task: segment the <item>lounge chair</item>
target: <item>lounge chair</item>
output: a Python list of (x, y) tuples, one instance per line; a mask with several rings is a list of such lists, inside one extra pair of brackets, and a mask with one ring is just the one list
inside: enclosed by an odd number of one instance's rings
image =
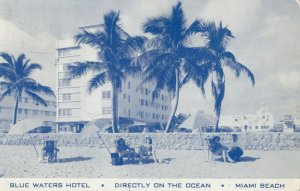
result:
[(52, 163), (57, 161), (57, 154), (59, 150), (59, 149), (56, 148), (56, 141), (51, 141), (51, 140), (49, 141), (44, 141), (44, 147), (43, 147), (40, 161), (42, 162), (46, 162), (45, 161), (49, 163)]
[(213, 138), (206, 138), (205, 141), (206, 139), (207, 147), (208, 155), (208, 159), (216, 161), (216, 160), (220, 159), (225, 162), (225, 160), (223, 158), (222, 153), (216, 153), (213, 147), (212, 146), (213, 142)]

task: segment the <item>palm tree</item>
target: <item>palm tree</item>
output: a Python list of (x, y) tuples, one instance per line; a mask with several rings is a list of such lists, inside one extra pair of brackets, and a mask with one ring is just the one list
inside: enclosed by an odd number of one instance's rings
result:
[(169, 131), (178, 106), (179, 98), (179, 90), (181, 86), (181, 79), (184, 75), (184, 70), (183, 66), (188, 62), (188, 58), (196, 54), (201, 55), (201, 53), (194, 48), (187, 47), (190, 43), (190, 37), (202, 31), (202, 26), (201, 21), (197, 19), (193, 21), (191, 25), (187, 27), (187, 24), (182, 7), (180, 2), (173, 6), (171, 14), (168, 16), (162, 16), (154, 18), (150, 18), (144, 23), (143, 27), (144, 33), (149, 33), (154, 37), (148, 41), (148, 46), (149, 50), (140, 56), (146, 60), (147, 64), (144, 71), (144, 81), (156, 81), (157, 83), (153, 95), (158, 91), (165, 88), (170, 92), (171, 92), (174, 99), (174, 104), (172, 108), (171, 114), (166, 127), (165, 132)]
[(97, 51), (98, 61), (93, 61), (77, 62), (68, 65), (69, 73), (74, 77), (79, 77), (91, 72), (94, 74), (89, 81), (87, 87), (88, 93), (91, 93), (100, 86), (108, 82), (112, 83), (112, 111), (113, 115), (112, 126), (113, 132), (118, 132), (118, 123), (119, 119), (118, 114), (118, 94), (122, 87), (122, 82), (127, 76), (136, 74), (140, 69), (139, 65), (134, 64), (134, 56), (140, 49), (146, 39), (141, 36), (132, 37), (121, 28), (119, 24), (119, 13), (112, 11), (104, 15), (104, 22), (96, 32), (91, 32), (87, 30), (83, 29), (75, 36), (75, 39), (79, 45), (82, 44), (86, 44), (96, 49)]
[(213, 22), (208, 23), (203, 23), (203, 30), (202, 35), (205, 41), (205, 45), (210, 52), (210, 63), (209, 69), (212, 75), (211, 88), (212, 86), (212, 93), (214, 97), (214, 108), (217, 118), (215, 130), (219, 132), (219, 122), (221, 110), (222, 103), (225, 93), (225, 75), (223, 70), (223, 66), (229, 67), (235, 74), (238, 78), (242, 72), (246, 74), (250, 79), (254, 87), (255, 81), (253, 73), (245, 66), (237, 61), (233, 53), (226, 50), (228, 44), (230, 40), (234, 38), (231, 32), (227, 27), (223, 27), (222, 22), (220, 22), (218, 26)]
[(30, 77), (33, 72), (38, 69), (41, 70), (42, 68), (40, 64), (34, 63), (30, 63), (30, 60), (26, 58), (24, 54), (21, 54), (16, 60), (14, 56), (1, 52), (0, 55), (4, 61), (3, 63), (0, 63), (0, 89), (4, 90), (3, 94), (0, 97), (0, 102), (7, 96), (13, 95), (15, 99), (15, 103), (13, 119), (13, 124), (16, 124), (17, 120), (18, 106), (19, 100), (24, 93), (35, 101), (36, 103), (44, 105), (46, 108), (47, 104), (46, 101), (40, 96), (42, 95), (55, 96), (53, 91), (49, 87), (41, 85), (37, 81)]

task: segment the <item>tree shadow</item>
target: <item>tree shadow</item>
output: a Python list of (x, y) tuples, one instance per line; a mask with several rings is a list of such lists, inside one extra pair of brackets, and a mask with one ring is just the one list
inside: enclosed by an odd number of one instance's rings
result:
[(74, 162), (85, 161), (90, 160), (93, 158), (91, 157), (83, 157), (79, 156), (77, 157), (68, 158), (58, 159), (59, 164), (60, 163)]

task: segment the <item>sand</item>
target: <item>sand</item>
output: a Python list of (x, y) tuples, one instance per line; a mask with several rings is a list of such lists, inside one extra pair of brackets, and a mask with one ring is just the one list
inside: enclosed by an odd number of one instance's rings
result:
[[(207, 151), (199, 150), (157, 150), (158, 159), (165, 161), (163, 163), (155, 164), (129, 164), (121, 166), (112, 166), (110, 162), (110, 155), (105, 149), (82, 147), (61, 147), (58, 156), (60, 162), (51, 164), (45, 163), (40, 163), (35, 153), (33, 146), (16, 146), (0, 145), (0, 177), (9, 178), (90, 178), (300, 178), (300, 151), (246, 151), (242, 161), (237, 163), (226, 163), (219, 161), (208, 160)], [(37, 149), (42, 149), (39, 145)]]

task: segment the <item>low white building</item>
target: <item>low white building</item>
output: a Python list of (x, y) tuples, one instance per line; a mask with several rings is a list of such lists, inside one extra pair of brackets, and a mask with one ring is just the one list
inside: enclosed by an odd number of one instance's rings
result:
[[(77, 46), (73, 40), (66, 40), (62, 41), (59, 41), (57, 65), (57, 85), (58, 83), (57, 90), (58, 94), (57, 99), (57, 120), (58, 124), (57, 129), (58, 132), (75, 133), (79, 133), (89, 121), (96, 119), (103, 119), (112, 120), (112, 85), (108, 82), (94, 91), (90, 94), (87, 91), (87, 85), (88, 81), (93, 74), (90, 73), (80, 78), (73, 78), (68, 74), (67, 67), (70, 63), (81, 61), (90, 61), (97, 60), (97, 55), (95, 50), (85, 45)], [(119, 118), (148, 123), (158, 123), (162, 124), (167, 122), (170, 113), (171, 105), (170, 93), (163, 90), (158, 93), (152, 101), (152, 94), (155, 87), (155, 83), (146, 83), (141, 86), (141, 79), (128, 76), (127, 79), (122, 82), (122, 88), (118, 96), (118, 112)], [(94, 25), (96, 26), (83, 27), (88, 30), (93, 30), (100, 26)]]
[[(46, 126), (51, 127), (54, 131), (56, 116), (56, 102), (55, 98), (45, 96), (41, 96), (45, 99), (48, 106), (46, 107), (37, 103), (29, 97), (25, 95), (23, 95), (19, 100), (19, 102), (17, 118), (18, 122), (20, 120), (34, 118), (38, 118), (43, 120), (44, 122), (44, 126)], [(0, 102), (0, 132), (8, 132), (10, 126), (13, 120), (15, 101), (15, 100), (13, 96), (9, 96), (4, 99)], [(1, 96), (1, 92), (0, 90), (0, 94)]]
[(263, 108), (259, 109), (255, 114), (249, 114), (229, 115), (221, 116), (220, 119), (219, 126), (222, 127), (229, 127), (233, 129), (235, 131), (269, 131), (274, 125), (274, 119), (273, 115), (269, 112), (268, 112)]

